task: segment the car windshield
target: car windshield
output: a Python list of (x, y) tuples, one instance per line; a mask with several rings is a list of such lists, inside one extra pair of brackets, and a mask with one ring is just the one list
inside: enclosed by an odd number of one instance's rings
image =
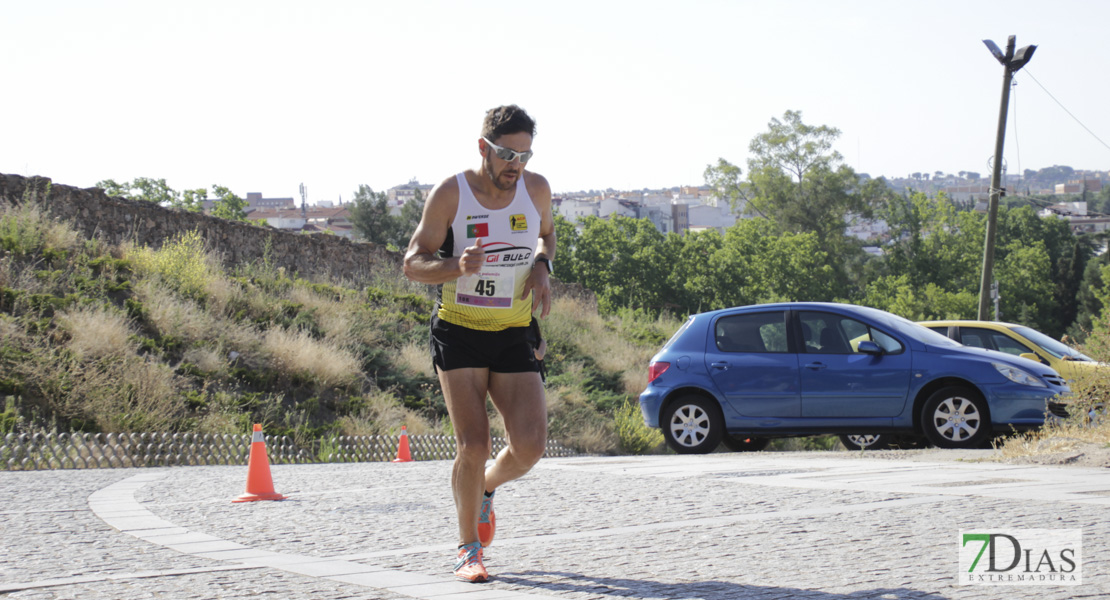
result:
[(1036, 330), (1022, 326), (1013, 326), (1012, 330), (1033, 342), (1055, 357), (1070, 360), (1086, 362), (1095, 362), (1091, 358), (1068, 346)]

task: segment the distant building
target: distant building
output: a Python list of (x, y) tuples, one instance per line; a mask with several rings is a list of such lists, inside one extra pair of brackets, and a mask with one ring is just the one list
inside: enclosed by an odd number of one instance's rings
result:
[(296, 207), (296, 203), (293, 197), (281, 198), (264, 198), (261, 193), (251, 192), (246, 195), (247, 209), (273, 209), (292, 208)]
[(722, 235), (737, 222), (737, 216), (732, 213), (728, 206), (714, 206), (703, 204), (687, 206), (687, 220), (686, 231), (702, 231), (710, 229), (715, 229)]
[(678, 201), (672, 201), (671, 208), (672, 220), (674, 231), (684, 235), (688, 230), (690, 225), (689, 216), (689, 205)]
[(259, 221), (264, 220), (272, 228), (309, 234), (316, 233), (329, 232), (352, 240), (354, 234), (349, 212), (346, 206), (336, 207), (326, 207), (314, 205), (303, 211), (299, 208), (267, 209), (251, 211), (247, 216), (248, 221)]
[(1086, 192), (1090, 192), (1094, 193), (1102, 190), (1102, 181), (1098, 179), (1086, 179), (1082, 180), (1076, 180), (1063, 184), (1057, 184), (1055, 187), (1055, 195), (1074, 194), (1080, 194)]
[(413, 178), (410, 182), (388, 189), (386, 193), (389, 207), (391, 214), (396, 215), (400, 214), (401, 208), (408, 202), (415, 199), (417, 191), (420, 192), (422, 199), (426, 200), (434, 186), (430, 184), (421, 184)]
[(1059, 216), (1067, 218), (1076, 217), (1087, 217), (1087, 202), (1071, 202), (1061, 203), (1046, 207), (1038, 213), (1040, 217)]
[(981, 201), (985, 201), (989, 200), (990, 190), (989, 184), (985, 185), (958, 185), (945, 187), (942, 191), (951, 199), (956, 202)]
[(563, 198), (558, 204), (556, 212), (572, 223), (577, 224), (587, 217), (591, 216), (596, 217), (600, 216), (600, 207), (598, 202), (594, 199), (574, 198)]

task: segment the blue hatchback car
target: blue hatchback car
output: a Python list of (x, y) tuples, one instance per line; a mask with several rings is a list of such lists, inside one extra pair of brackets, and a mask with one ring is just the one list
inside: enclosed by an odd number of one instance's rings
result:
[(859, 306), (831, 303), (778, 303), (725, 309), (692, 315), (651, 360), (648, 386), (638, 399), (648, 426), (661, 428), (669, 447), (680, 453), (708, 453), (723, 442), (733, 450), (756, 450), (765, 446), (768, 438), (815, 434), (924, 436), (935, 446), (947, 448), (976, 448), (988, 442), (994, 433), (1041, 427), (1048, 412), (1062, 411), (1052, 398), (1069, 394), (1066, 382), (1051, 368), (1034, 361), (994, 351), (962, 346), (949, 338), (885, 311)]

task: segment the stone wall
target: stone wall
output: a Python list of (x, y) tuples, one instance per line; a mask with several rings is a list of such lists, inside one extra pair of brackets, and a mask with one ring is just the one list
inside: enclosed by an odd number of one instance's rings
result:
[(372, 271), (394, 273), (402, 278), (402, 254), (372, 243), (358, 243), (333, 235), (306, 235), (247, 224), (160, 206), (150, 202), (108, 196), (99, 188), (82, 189), (53, 183), (46, 177), (26, 177), (0, 173), (0, 203), (21, 204), (25, 198), (32, 198), (53, 217), (66, 221), (88, 238), (97, 237), (113, 245), (126, 241), (157, 248), (181, 232), (197, 229), (212, 250), (228, 265), (262, 260), (268, 244), (271, 264), (311, 280), (327, 276), (342, 278), (357, 283), (367, 283)]
[[(228, 265), (261, 261), (269, 244), (269, 260), (275, 266), (313, 281), (328, 277), (345, 279), (355, 284), (364, 284), (370, 281), (372, 274), (393, 273), (398, 277), (404, 277), (402, 270), (403, 255), (375, 244), (354, 242), (334, 235), (307, 235), (247, 224), (160, 206), (151, 202), (108, 196), (99, 188), (84, 189), (55, 184), (47, 177), (27, 177), (0, 173), (0, 204), (20, 205), (25, 199), (33, 199), (52, 216), (68, 222), (88, 238), (97, 237), (112, 245), (128, 241), (157, 249), (177, 234), (197, 229), (210, 247)], [(577, 298), (596, 308), (596, 298), (592, 292), (576, 284), (564, 284), (552, 278), (553, 295)]]

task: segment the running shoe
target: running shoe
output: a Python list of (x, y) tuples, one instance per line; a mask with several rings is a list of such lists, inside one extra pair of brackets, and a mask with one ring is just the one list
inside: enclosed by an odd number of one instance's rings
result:
[(489, 575), (482, 562), (483, 554), (482, 547), (479, 542), (474, 542), (460, 547), (458, 553), (458, 560), (454, 569), (454, 573), (457, 579), (472, 583), (483, 583), (488, 581)]
[(478, 531), (479, 537), (482, 547), (488, 547), (492, 542), (495, 534), (496, 524), (495, 514), (492, 508), (492, 502), (493, 492), (488, 496), (483, 496), (483, 500), (481, 506), (481, 511), (478, 524)]

